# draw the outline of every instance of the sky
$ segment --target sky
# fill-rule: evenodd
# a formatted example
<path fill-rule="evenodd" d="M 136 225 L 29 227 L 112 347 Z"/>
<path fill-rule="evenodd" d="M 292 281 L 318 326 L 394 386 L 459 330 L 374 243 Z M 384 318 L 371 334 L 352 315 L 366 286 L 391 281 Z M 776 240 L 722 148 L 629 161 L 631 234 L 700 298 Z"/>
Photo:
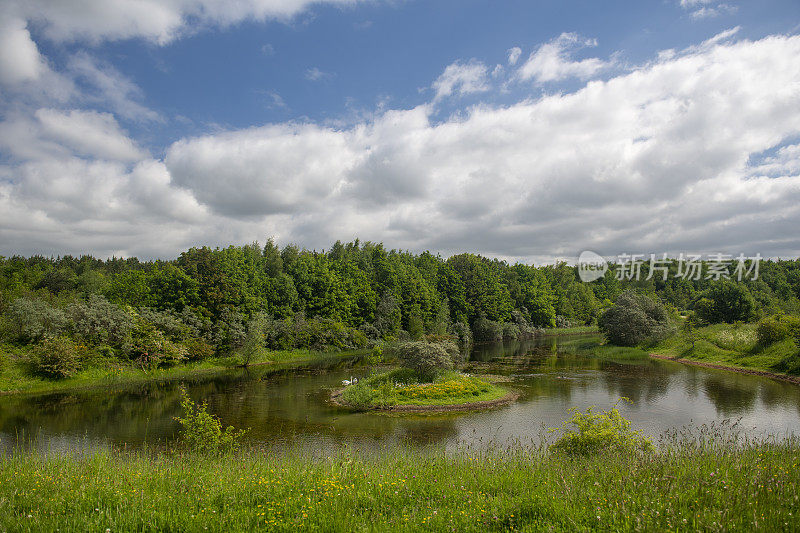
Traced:
<path fill-rule="evenodd" d="M 0 0 L 0 255 L 92 255 L 170 259 L 192 246 L 222 246 L 274 240 L 320 251 L 338 240 L 379 241 L 388 247 L 449 255 L 469 251 L 513 261 L 547 263 L 592 250 L 607 257 L 625 253 L 721 253 L 786 257 L 800 257 L 800 2 L 789 0 L 522 1 L 507 0 Z"/>

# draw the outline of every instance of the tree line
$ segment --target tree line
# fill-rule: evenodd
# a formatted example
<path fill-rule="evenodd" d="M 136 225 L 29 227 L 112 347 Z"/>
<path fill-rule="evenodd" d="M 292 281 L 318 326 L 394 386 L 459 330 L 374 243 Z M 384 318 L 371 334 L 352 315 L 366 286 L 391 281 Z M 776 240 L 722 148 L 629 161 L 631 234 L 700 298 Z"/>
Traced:
<path fill-rule="evenodd" d="M 563 263 L 540 266 L 506 262 L 467 252 L 446 258 L 426 252 L 420 254 L 385 248 L 383 244 L 367 242 L 336 243 L 325 251 L 306 250 L 292 244 L 280 247 L 271 239 L 263 246 L 256 244 L 218 248 L 189 248 L 173 260 L 141 261 L 135 258 L 53 257 L 0 257 L 0 333 L 4 342 L 20 345 L 39 344 L 48 339 L 68 337 L 77 346 L 106 350 L 139 361 L 161 351 L 161 360 L 196 358 L 247 348 L 248 343 L 274 349 L 306 348 L 337 349 L 365 347 L 373 340 L 419 339 L 427 335 L 453 335 L 462 340 L 493 340 L 534 334 L 538 329 L 591 324 L 628 288 L 678 310 L 694 309 L 713 316 L 713 294 L 734 285 L 747 304 L 744 315 L 720 319 L 747 320 L 780 312 L 800 313 L 800 260 L 762 261 L 758 279 L 740 282 L 706 280 L 709 265 L 705 263 L 699 280 L 678 278 L 675 260 L 665 281 L 659 274 L 648 280 L 646 262 L 639 280 L 619 279 L 613 264 L 602 278 L 589 284 L 580 281 L 576 267 Z"/>

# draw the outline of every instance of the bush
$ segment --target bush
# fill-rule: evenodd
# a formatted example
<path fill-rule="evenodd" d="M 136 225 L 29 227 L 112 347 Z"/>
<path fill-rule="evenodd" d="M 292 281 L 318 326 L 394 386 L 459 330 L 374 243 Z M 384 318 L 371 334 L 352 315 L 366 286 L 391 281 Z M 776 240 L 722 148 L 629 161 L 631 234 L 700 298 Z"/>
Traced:
<path fill-rule="evenodd" d="M 64 312 L 39 299 L 20 297 L 11 302 L 6 313 L 12 332 L 18 339 L 30 342 L 36 342 L 47 336 L 55 337 L 63 333 L 68 324 L 68 318 Z"/>
<path fill-rule="evenodd" d="M 119 306 L 109 302 L 103 296 L 90 295 L 87 302 L 76 302 L 67 309 L 71 318 L 73 332 L 89 343 L 96 345 L 107 344 L 119 347 L 124 342 L 133 326 L 134 320 L 130 313 Z"/>
<path fill-rule="evenodd" d="M 618 297 L 615 305 L 604 312 L 598 321 L 599 328 L 606 336 L 609 342 L 622 346 L 633 346 L 648 340 L 655 340 L 664 336 L 669 332 L 670 324 L 666 310 L 657 302 L 643 295 L 627 289 Z"/>
<path fill-rule="evenodd" d="M 187 351 L 184 346 L 171 342 L 164 334 L 148 322 L 139 319 L 123 343 L 122 349 L 129 359 L 135 362 L 144 370 L 152 369 L 162 366 L 172 366 L 187 359 Z"/>
<path fill-rule="evenodd" d="M 520 328 L 516 324 L 510 323 L 502 323 L 502 333 L 503 339 L 517 339 L 521 336 L 521 332 Z"/>
<path fill-rule="evenodd" d="M 638 432 L 630 429 L 630 422 L 620 415 L 616 405 L 609 411 L 594 412 L 591 406 L 585 413 L 575 408 L 570 409 L 572 416 L 562 424 L 563 435 L 551 446 L 553 450 L 570 455 L 588 456 L 606 452 L 618 454 L 625 453 L 645 452 L 653 450 L 653 444 Z M 576 431 L 568 429 L 571 424 Z"/>
<path fill-rule="evenodd" d="M 503 339 L 503 327 L 501 323 L 490 320 L 484 315 L 482 315 L 475 321 L 473 329 L 475 341 L 498 341 Z"/>
<path fill-rule="evenodd" d="M 473 339 L 472 332 L 468 325 L 464 322 L 456 322 L 451 325 L 453 333 L 458 337 L 458 346 L 464 355 L 468 354 L 473 344 Z"/>
<path fill-rule="evenodd" d="M 722 280 L 713 284 L 701 294 L 701 298 L 694 305 L 695 311 L 699 318 L 711 324 L 720 322 L 733 323 L 737 321 L 748 321 L 753 317 L 755 310 L 755 301 L 745 285 L 727 280 Z"/>
<path fill-rule="evenodd" d="M 453 348 L 457 354 L 458 350 L 454 343 L 430 343 L 423 341 L 411 341 L 400 343 L 392 347 L 391 353 L 402 365 L 415 371 L 421 380 L 432 381 L 437 374 L 444 370 L 453 368 Z"/>
<path fill-rule="evenodd" d="M 193 361 L 200 361 L 208 359 L 214 356 L 215 351 L 213 346 L 201 338 L 192 338 L 185 342 L 186 355 L 188 360 Z"/>
<path fill-rule="evenodd" d="M 219 418 L 207 412 L 207 405 L 204 401 L 198 405 L 189 398 L 185 389 L 181 387 L 181 406 L 184 417 L 175 417 L 182 427 L 180 434 L 181 442 L 188 450 L 199 453 L 223 453 L 235 451 L 239 446 L 242 438 L 248 430 L 235 430 L 231 425 L 224 429 Z"/>
<path fill-rule="evenodd" d="M 763 346 L 767 346 L 783 340 L 791 336 L 796 330 L 800 330 L 800 318 L 786 315 L 772 315 L 759 321 L 757 328 L 758 343 Z"/>
<path fill-rule="evenodd" d="M 35 372 L 51 379 L 62 379 L 74 376 L 80 370 L 82 363 L 81 356 L 78 348 L 72 340 L 66 337 L 49 338 L 49 336 L 33 348 L 32 361 Z"/>

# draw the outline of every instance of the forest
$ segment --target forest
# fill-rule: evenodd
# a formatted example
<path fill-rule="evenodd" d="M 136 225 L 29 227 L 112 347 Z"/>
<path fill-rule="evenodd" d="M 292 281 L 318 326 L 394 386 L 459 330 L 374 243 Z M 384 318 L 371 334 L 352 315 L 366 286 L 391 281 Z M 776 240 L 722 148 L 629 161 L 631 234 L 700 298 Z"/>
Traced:
<path fill-rule="evenodd" d="M 562 263 L 541 266 L 514 264 L 469 253 L 444 258 L 427 251 L 419 254 L 386 248 L 383 244 L 364 242 L 336 243 L 326 251 L 306 250 L 292 244 L 279 247 L 271 238 L 267 243 L 221 248 L 190 248 L 173 260 L 140 261 L 136 258 L 52 257 L 0 257 L 0 336 L 8 351 L 31 350 L 39 354 L 35 371 L 55 377 L 66 377 L 95 361 L 112 358 L 146 369 L 238 352 L 245 355 L 259 349 L 278 350 L 307 349 L 331 351 L 372 347 L 376 342 L 451 335 L 466 343 L 532 336 L 546 328 L 592 325 L 627 288 L 650 297 L 674 313 L 694 310 L 708 322 L 750 321 L 777 314 L 800 313 L 800 260 L 761 260 L 758 277 L 740 282 L 709 279 L 707 262 L 697 280 L 677 277 L 678 261 L 671 261 L 669 276 L 648 276 L 648 264 L 644 262 L 639 280 L 625 279 L 612 264 L 603 277 L 591 283 L 580 282 L 577 267 Z M 727 288 L 735 287 L 738 315 L 715 316 L 708 305 Z"/>

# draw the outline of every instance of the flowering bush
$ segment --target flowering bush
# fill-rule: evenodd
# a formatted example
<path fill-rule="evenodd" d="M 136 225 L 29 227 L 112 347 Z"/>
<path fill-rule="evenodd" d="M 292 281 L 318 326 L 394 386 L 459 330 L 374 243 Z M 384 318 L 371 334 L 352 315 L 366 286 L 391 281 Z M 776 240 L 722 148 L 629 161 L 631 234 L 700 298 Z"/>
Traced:
<path fill-rule="evenodd" d="M 622 453 L 651 451 L 653 447 L 649 440 L 642 436 L 639 432 L 630 429 L 630 421 L 621 416 L 616 405 L 609 411 L 602 411 L 596 414 L 592 407 L 583 412 L 575 408 L 571 408 L 572 417 L 563 423 L 564 434 L 552 445 L 553 450 L 572 455 L 580 455 L 587 456 L 603 452 Z M 568 429 L 569 425 L 575 426 L 576 432 Z"/>

